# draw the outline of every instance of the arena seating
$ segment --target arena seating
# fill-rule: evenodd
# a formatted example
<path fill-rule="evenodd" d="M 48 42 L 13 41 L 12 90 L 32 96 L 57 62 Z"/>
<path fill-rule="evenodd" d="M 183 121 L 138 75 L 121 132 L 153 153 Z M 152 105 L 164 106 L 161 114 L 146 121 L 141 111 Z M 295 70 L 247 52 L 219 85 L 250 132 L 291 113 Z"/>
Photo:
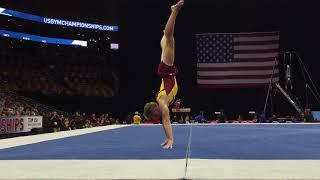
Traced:
<path fill-rule="evenodd" d="M 3 43 L 0 47 L 0 85 L 7 90 L 14 91 L 40 92 L 43 94 L 61 94 L 87 96 L 91 96 L 112 97 L 116 94 L 117 88 L 118 75 L 111 67 L 104 64 L 106 60 L 100 57 L 94 57 L 96 53 L 91 52 L 92 50 L 81 49 L 74 47 L 63 47 L 54 45 L 50 45 L 36 47 L 40 45 L 32 42 L 26 42 L 13 39 L 8 39 L 1 37 Z"/>

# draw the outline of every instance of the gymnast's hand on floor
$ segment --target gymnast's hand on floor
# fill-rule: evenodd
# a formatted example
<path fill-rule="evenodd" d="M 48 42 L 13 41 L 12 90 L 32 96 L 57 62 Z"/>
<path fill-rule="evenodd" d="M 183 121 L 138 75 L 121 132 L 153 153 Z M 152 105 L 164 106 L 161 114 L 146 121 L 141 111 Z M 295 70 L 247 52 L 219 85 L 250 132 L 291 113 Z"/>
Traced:
<path fill-rule="evenodd" d="M 167 139 L 160 145 L 163 146 L 163 149 L 172 149 L 173 147 L 173 140 L 169 139 Z"/>

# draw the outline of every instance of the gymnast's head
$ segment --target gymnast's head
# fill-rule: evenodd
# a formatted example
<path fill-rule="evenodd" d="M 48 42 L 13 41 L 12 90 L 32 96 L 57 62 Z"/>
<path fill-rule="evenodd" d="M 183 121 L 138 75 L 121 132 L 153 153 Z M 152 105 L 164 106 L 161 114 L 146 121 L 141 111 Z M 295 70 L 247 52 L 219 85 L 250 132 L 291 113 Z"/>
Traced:
<path fill-rule="evenodd" d="M 158 118 L 161 117 L 161 111 L 158 104 L 155 102 L 151 102 L 147 103 L 144 107 L 144 116 L 146 120 L 150 120 L 154 118 Z"/>

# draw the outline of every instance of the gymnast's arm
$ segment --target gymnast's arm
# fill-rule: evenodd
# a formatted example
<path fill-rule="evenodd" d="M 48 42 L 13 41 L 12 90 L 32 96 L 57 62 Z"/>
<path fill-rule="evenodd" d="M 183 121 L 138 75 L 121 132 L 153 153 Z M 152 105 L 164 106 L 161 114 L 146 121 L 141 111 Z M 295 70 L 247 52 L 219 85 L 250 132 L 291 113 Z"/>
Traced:
<path fill-rule="evenodd" d="M 162 120 L 163 126 L 165 133 L 167 141 L 172 141 L 168 143 L 172 143 L 171 144 L 172 147 L 173 140 L 173 136 L 172 127 L 170 119 L 169 109 L 167 103 L 166 104 L 165 100 L 161 99 L 159 101 L 159 106 L 161 110 L 162 114 Z"/>

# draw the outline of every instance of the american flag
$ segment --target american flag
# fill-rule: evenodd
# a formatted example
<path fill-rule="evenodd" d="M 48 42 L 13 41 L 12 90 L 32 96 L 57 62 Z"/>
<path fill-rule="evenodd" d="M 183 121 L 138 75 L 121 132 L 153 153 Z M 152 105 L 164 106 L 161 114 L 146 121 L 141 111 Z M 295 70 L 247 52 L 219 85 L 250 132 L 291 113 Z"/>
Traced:
<path fill-rule="evenodd" d="M 233 88 L 256 87 L 264 87 L 269 85 L 273 73 L 273 82 L 279 82 L 279 72 L 277 59 L 279 52 L 279 32 L 253 32 L 251 33 L 226 33 L 204 34 L 197 34 L 196 37 L 197 65 L 197 83 L 199 88 Z"/>

